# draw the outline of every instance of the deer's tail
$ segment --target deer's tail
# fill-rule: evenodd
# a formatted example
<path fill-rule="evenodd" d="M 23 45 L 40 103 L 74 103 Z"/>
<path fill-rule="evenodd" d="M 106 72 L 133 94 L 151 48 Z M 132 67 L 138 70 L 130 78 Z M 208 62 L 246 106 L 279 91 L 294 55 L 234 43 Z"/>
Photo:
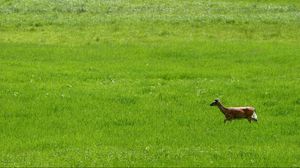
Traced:
<path fill-rule="evenodd" d="M 258 120 L 256 112 L 254 111 L 251 117 L 251 119 L 257 122 Z"/>

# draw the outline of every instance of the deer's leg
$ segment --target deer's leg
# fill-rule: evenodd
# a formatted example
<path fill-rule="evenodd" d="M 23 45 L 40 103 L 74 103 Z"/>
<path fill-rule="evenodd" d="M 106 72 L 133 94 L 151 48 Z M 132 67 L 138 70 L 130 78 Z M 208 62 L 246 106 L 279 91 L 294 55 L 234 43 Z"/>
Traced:
<path fill-rule="evenodd" d="M 250 116 L 250 119 L 248 116 L 247 120 L 249 121 L 250 124 L 252 120 Z"/>
<path fill-rule="evenodd" d="M 232 122 L 230 121 L 233 119 L 229 116 L 226 116 L 224 120 L 224 124 L 225 123 L 228 121 Z"/>
<path fill-rule="evenodd" d="M 224 125 L 226 123 L 227 119 L 226 117 L 224 120 Z"/>

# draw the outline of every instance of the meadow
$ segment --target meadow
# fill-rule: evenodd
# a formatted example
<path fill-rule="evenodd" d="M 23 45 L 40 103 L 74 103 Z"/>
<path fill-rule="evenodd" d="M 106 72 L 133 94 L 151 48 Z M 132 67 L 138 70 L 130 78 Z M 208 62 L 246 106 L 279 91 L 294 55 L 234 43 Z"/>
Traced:
<path fill-rule="evenodd" d="M 199 166 L 210 167 L 300 167 L 300 10 L 300 1 L 296 0 L 144 0 L 29 0 L 25 1 L 13 0 L 0 0 L 0 167 L 78 166 L 133 167 L 195 167 Z M 247 120 L 238 120 L 223 124 L 224 115 L 217 109 L 208 105 L 217 97 L 227 106 L 253 106 L 257 109 L 258 123 L 249 124 Z"/>

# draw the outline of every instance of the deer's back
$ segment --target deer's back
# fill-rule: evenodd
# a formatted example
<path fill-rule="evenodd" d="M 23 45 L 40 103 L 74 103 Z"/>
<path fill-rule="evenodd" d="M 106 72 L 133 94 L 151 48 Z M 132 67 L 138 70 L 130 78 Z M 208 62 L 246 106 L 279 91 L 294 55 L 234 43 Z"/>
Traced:
<path fill-rule="evenodd" d="M 235 118 L 241 118 L 248 117 L 252 116 L 252 115 L 255 110 L 253 107 L 229 107 L 228 110 L 229 115 L 230 115 Z"/>

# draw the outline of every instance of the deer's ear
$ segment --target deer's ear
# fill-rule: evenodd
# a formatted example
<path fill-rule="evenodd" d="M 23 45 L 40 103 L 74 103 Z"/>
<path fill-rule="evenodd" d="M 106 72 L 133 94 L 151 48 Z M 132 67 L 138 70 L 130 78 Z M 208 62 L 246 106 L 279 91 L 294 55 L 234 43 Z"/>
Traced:
<path fill-rule="evenodd" d="M 217 102 L 219 102 L 221 100 L 218 98 L 214 100 Z"/>

